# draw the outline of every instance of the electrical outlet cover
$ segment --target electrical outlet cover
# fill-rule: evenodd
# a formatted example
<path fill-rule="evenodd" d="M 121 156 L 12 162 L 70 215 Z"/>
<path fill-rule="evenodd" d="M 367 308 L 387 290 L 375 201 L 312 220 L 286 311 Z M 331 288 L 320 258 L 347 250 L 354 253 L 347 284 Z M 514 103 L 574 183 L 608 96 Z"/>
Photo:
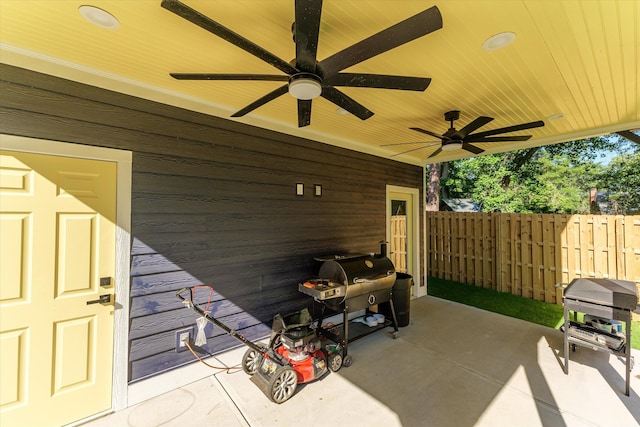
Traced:
<path fill-rule="evenodd" d="M 176 331 L 175 338 L 175 351 L 178 352 L 187 351 L 188 347 L 182 342 L 181 338 L 184 334 L 188 334 L 190 343 L 193 342 L 194 336 L 194 330 L 193 326 L 188 328 L 184 328 L 180 330 Z"/>

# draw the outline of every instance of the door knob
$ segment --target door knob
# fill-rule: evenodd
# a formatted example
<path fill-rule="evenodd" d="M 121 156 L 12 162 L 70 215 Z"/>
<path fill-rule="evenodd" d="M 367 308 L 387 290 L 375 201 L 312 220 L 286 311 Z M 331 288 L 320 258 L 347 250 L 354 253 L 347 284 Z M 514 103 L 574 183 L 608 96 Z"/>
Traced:
<path fill-rule="evenodd" d="M 105 294 L 99 296 L 99 299 L 88 301 L 87 300 L 87 305 L 99 303 L 102 304 L 106 304 L 111 302 L 111 294 Z"/>

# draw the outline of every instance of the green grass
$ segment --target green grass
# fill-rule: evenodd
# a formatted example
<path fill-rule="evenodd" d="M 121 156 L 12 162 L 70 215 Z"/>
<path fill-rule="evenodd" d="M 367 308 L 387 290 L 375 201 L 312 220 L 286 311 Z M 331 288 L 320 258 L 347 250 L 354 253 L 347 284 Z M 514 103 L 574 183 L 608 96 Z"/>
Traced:
<path fill-rule="evenodd" d="M 429 277 L 428 282 L 428 294 L 433 296 L 516 318 L 556 329 L 563 323 L 563 307 L 557 304 L 553 304 L 528 299 L 511 294 L 505 293 L 437 278 Z M 632 321 L 632 330 L 631 347 L 640 350 L 640 321 Z"/>

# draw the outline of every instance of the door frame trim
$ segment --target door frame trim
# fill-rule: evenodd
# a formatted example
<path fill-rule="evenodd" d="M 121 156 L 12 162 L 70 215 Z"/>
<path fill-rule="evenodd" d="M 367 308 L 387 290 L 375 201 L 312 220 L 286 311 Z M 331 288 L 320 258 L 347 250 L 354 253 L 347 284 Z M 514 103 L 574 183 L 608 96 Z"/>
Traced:
<path fill-rule="evenodd" d="M 0 148 L 8 150 L 48 155 L 69 157 L 92 160 L 110 161 L 117 163 L 117 190 L 115 278 L 114 335 L 114 347 L 112 377 L 112 406 L 110 411 L 116 411 L 127 407 L 129 311 L 129 299 L 131 210 L 132 152 L 121 150 L 18 136 L 4 134 L 0 134 Z"/>
<path fill-rule="evenodd" d="M 414 288 L 413 289 L 413 297 L 416 298 L 426 295 L 426 287 L 421 285 L 421 281 L 420 266 L 421 268 L 420 255 L 421 244 L 420 233 L 420 192 L 418 188 L 397 186 L 393 185 L 386 185 L 386 211 L 385 215 L 386 219 L 386 240 L 390 241 L 390 231 L 389 227 L 390 221 L 391 202 L 390 193 L 397 193 L 409 195 L 412 199 L 412 216 L 413 220 L 412 227 L 412 269 L 410 273 L 413 277 Z"/>

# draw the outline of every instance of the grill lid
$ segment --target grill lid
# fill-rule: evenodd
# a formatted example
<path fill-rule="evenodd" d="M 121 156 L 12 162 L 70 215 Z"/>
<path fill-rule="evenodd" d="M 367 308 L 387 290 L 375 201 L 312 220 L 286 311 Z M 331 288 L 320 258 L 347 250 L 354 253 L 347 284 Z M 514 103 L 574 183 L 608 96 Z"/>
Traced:
<path fill-rule="evenodd" d="M 362 256 L 345 258 L 325 261 L 322 265 L 319 271 L 319 277 L 328 281 L 345 285 L 349 285 L 366 282 L 385 281 L 392 275 L 394 276 L 392 281 L 395 281 L 395 269 L 390 259 L 385 256 L 377 255 L 364 255 Z"/>
<path fill-rule="evenodd" d="M 586 279 L 582 278 L 573 280 L 569 286 L 564 290 L 564 298 L 583 301 L 613 307 L 631 310 L 635 310 L 638 300 L 636 285 L 630 281 L 605 279 Z"/>

